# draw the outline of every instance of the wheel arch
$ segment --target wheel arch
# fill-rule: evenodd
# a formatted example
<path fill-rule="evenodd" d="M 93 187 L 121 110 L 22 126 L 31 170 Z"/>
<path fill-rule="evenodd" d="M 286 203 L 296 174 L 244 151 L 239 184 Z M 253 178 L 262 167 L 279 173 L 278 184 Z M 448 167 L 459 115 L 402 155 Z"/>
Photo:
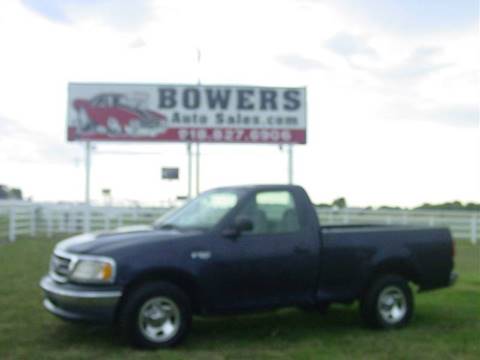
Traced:
<path fill-rule="evenodd" d="M 365 288 L 367 288 L 371 285 L 374 280 L 383 275 L 396 275 L 401 276 L 407 280 L 408 282 L 412 282 L 418 285 L 421 283 L 420 273 L 413 263 L 409 260 L 404 258 L 399 257 L 397 258 L 384 259 L 373 266 L 371 271 Z"/>
<path fill-rule="evenodd" d="M 186 294 L 190 301 L 193 313 L 199 313 L 201 310 L 201 306 L 198 285 L 193 275 L 181 270 L 170 268 L 163 268 L 161 269 L 155 269 L 142 272 L 131 279 L 124 288 L 121 299 L 116 310 L 116 318 L 117 318 L 123 304 L 130 294 L 138 288 L 147 283 L 164 282 L 177 286 Z"/>

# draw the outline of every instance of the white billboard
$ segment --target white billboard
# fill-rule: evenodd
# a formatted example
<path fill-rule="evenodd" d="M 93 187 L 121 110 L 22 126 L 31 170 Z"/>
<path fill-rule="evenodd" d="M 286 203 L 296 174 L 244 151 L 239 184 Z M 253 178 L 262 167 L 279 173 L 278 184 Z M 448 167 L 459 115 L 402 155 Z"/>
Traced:
<path fill-rule="evenodd" d="M 119 84 L 70 83 L 68 90 L 68 101 L 67 132 L 69 141 L 155 141 L 202 142 L 306 144 L 306 88 L 211 85 Z"/>

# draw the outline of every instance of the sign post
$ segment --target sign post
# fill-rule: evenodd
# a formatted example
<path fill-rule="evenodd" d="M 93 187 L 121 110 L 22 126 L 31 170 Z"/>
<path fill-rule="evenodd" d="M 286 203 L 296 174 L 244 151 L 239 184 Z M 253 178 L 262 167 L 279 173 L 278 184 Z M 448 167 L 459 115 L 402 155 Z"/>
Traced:
<path fill-rule="evenodd" d="M 91 144 L 88 140 L 85 144 L 85 205 L 90 205 L 90 176 L 91 156 Z"/>
<path fill-rule="evenodd" d="M 197 141 L 196 146 L 196 196 L 198 196 L 200 192 L 200 145 Z"/>
<path fill-rule="evenodd" d="M 288 148 L 288 184 L 293 184 L 293 145 L 289 143 Z"/>
<path fill-rule="evenodd" d="M 200 144 L 198 141 L 196 144 L 196 196 L 198 196 L 200 192 Z M 198 75 L 197 84 L 200 90 L 201 82 L 201 49 L 197 47 L 197 59 Z"/>
<path fill-rule="evenodd" d="M 189 141 L 187 144 L 188 168 L 188 189 L 187 196 L 189 200 L 192 198 L 192 157 L 191 144 Z"/>
<path fill-rule="evenodd" d="M 84 232 L 90 232 L 90 187 L 91 153 L 91 142 L 87 141 L 85 144 L 85 199 L 84 220 L 83 224 L 84 228 Z"/>
<path fill-rule="evenodd" d="M 161 178 L 168 183 L 179 179 L 179 172 L 180 172 L 178 167 L 162 167 L 161 170 Z M 169 198 L 167 201 L 169 205 L 167 206 L 172 206 L 175 200 L 175 196 L 174 198 Z M 173 191 L 170 191 L 173 189 L 169 189 L 165 192 L 173 195 Z"/>

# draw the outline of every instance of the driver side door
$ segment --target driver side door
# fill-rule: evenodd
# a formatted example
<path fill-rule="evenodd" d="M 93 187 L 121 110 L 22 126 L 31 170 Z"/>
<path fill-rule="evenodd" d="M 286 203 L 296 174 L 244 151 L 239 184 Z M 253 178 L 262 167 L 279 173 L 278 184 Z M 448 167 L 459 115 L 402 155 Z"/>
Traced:
<path fill-rule="evenodd" d="M 266 190 L 253 193 L 233 216 L 232 220 L 236 218 L 249 218 L 253 224 L 253 230 L 243 232 L 234 237 L 222 237 L 215 240 L 215 251 L 210 264 L 211 276 L 214 280 L 210 284 L 210 294 L 216 294 L 211 300 L 217 310 L 238 310 L 254 308 L 265 308 L 298 303 L 310 296 L 316 279 L 316 247 L 309 241 L 307 230 L 301 225 L 298 202 L 289 190 Z"/>

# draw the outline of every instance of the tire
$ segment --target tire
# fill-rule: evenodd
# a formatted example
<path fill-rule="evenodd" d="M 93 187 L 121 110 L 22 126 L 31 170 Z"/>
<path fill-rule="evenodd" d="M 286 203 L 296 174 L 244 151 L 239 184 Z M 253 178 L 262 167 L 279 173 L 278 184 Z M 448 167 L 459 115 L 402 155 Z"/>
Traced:
<path fill-rule="evenodd" d="M 190 302 L 186 294 L 178 287 L 169 283 L 163 282 L 155 282 L 146 284 L 138 288 L 127 297 L 120 311 L 119 320 L 120 329 L 130 344 L 136 347 L 149 349 L 173 347 L 177 345 L 184 339 L 191 327 L 192 317 Z"/>
<path fill-rule="evenodd" d="M 396 275 L 384 275 L 374 280 L 363 297 L 360 302 L 360 312 L 363 319 L 367 325 L 374 328 L 387 329 L 391 329 L 400 328 L 408 324 L 413 314 L 414 308 L 414 302 L 412 292 L 407 282 L 403 277 Z"/>

